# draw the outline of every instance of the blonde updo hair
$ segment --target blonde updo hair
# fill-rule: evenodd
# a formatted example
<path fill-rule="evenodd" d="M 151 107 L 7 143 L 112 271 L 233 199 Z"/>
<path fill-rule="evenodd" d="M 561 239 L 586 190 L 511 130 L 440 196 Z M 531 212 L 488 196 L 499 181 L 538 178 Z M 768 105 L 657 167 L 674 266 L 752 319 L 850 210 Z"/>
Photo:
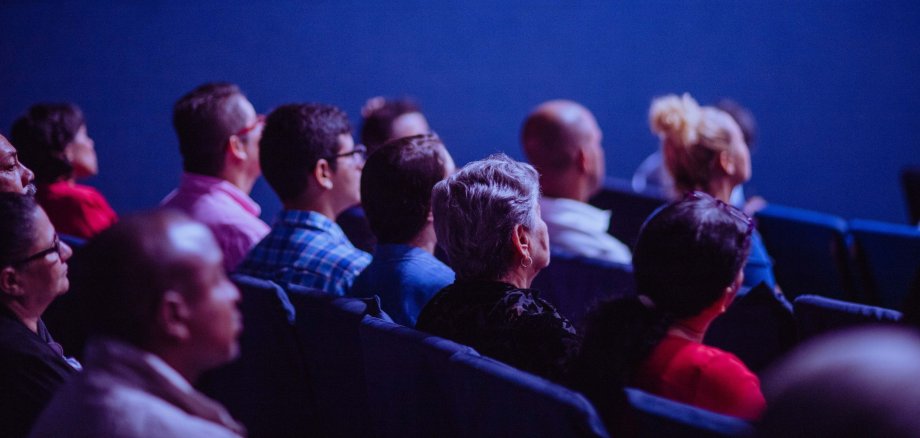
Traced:
<path fill-rule="evenodd" d="M 718 166 L 718 156 L 720 152 L 729 151 L 731 138 L 725 124 L 731 121 L 731 117 L 725 112 L 713 107 L 702 107 L 686 92 L 681 97 L 673 94 L 654 99 L 651 105 L 649 117 L 652 132 L 658 135 L 662 142 L 662 152 L 665 166 L 674 180 L 676 195 L 695 190 L 709 191 L 710 182 Z"/>

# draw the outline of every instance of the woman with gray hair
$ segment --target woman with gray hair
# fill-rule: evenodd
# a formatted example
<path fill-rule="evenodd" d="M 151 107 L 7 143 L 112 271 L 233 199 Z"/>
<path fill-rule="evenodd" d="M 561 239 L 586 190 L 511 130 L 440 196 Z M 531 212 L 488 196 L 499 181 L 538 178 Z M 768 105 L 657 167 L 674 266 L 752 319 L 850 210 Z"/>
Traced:
<path fill-rule="evenodd" d="M 570 359 L 577 353 L 580 338 L 568 320 L 561 316 L 551 304 L 540 298 L 538 292 L 529 288 L 533 279 L 549 262 L 549 246 L 546 225 L 540 216 L 538 175 L 532 166 L 514 161 L 501 153 L 467 165 L 457 173 L 435 185 L 432 195 L 432 210 L 436 235 L 456 274 L 456 281 L 436 294 L 421 312 L 417 324 L 418 329 L 473 347 L 479 352 L 529 372 L 558 381 L 562 379 Z"/>

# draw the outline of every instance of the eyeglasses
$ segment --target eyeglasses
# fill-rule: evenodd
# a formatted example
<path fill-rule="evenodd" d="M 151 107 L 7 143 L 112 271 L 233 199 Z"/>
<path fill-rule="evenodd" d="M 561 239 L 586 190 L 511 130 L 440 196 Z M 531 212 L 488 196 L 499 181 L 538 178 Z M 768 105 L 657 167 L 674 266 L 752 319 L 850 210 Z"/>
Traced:
<path fill-rule="evenodd" d="M 48 248 L 39 252 L 29 256 L 23 259 L 10 263 L 10 266 L 14 266 L 21 265 L 28 263 L 35 260 L 41 259 L 51 254 L 56 252 L 60 257 L 61 243 L 59 236 L 55 233 L 53 240 L 52 245 Z"/>
<path fill-rule="evenodd" d="M 367 157 L 367 148 L 363 144 L 355 145 L 353 150 L 349 152 L 344 153 L 335 155 L 331 157 L 336 159 L 344 157 L 353 156 L 357 157 L 361 162 L 366 161 Z"/>
<path fill-rule="evenodd" d="M 245 127 L 238 131 L 234 134 L 238 137 L 242 137 L 246 135 L 254 130 L 259 126 L 264 124 L 266 117 L 263 115 L 257 115 L 255 121 L 250 125 Z"/>

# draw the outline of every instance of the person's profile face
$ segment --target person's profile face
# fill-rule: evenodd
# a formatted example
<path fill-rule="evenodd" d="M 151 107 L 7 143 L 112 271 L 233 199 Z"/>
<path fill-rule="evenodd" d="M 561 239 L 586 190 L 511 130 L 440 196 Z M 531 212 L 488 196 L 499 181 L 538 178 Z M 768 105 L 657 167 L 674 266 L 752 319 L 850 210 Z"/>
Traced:
<path fill-rule="evenodd" d="M 332 177 L 333 183 L 333 197 L 343 210 L 356 204 L 360 203 L 360 181 L 364 163 L 364 156 L 358 153 L 348 154 L 355 151 L 356 146 L 353 138 L 351 134 L 340 134 L 338 138 L 339 147 L 336 159 L 336 169 Z"/>
<path fill-rule="evenodd" d="M 35 186 L 33 185 L 34 173 L 19 161 L 17 152 L 14 147 L 10 144 L 6 138 L 0 135 L 0 191 L 5 192 L 20 193 L 28 195 L 35 195 Z"/>
<path fill-rule="evenodd" d="M 744 139 L 743 133 L 737 123 L 727 114 L 723 121 L 724 127 L 729 136 L 730 150 L 735 163 L 736 171 L 735 180 L 736 184 L 740 184 L 749 180 L 752 175 L 751 161 L 749 148 Z"/>
<path fill-rule="evenodd" d="M 72 256 L 72 249 L 65 243 L 60 241 L 57 234 L 46 213 L 40 207 L 35 209 L 32 219 L 35 232 L 31 245 L 22 262 L 14 266 L 19 277 L 20 284 L 31 301 L 39 303 L 44 309 L 57 297 L 68 291 L 69 287 L 67 260 Z"/>
<path fill-rule="evenodd" d="M 74 177 L 78 179 L 95 175 L 98 173 L 98 169 L 97 156 L 94 147 L 94 142 L 88 135 L 86 125 L 82 125 L 77 132 L 73 140 L 66 146 L 65 150 L 74 171 Z"/>
<path fill-rule="evenodd" d="M 548 266 L 550 262 L 550 247 L 547 226 L 545 222 L 542 218 L 539 203 L 536 203 L 534 208 L 536 217 L 535 225 L 533 229 L 529 230 L 532 243 L 531 248 L 531 256 L 533 260 L 533 265 L 536 272 Z"/>
<path fill-rule="evenodd" d="M 259 162 L 259 156 L 260 152 L 259 145 L 264 127 L 264 117 L 257 114 L 251 102 L 240 94 L 236 99 L 237 111 L 244 115 L 245 125 L 242 127 L 238 136 L 243 143 L 247 154 L 247 165 L 246 170 L 248 174 L 254 177 L 258 177 L 261 173 Z"/>

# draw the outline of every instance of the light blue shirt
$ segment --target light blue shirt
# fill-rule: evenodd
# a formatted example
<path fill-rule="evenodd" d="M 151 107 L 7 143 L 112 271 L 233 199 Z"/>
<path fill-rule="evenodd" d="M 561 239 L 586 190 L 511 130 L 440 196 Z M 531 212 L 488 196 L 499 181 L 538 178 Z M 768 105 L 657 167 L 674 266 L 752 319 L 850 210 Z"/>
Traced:
<path fill-rule="evenodd" d="M 380 297 L 383 310 L 389 314 L 396 323 L 410 327 L 414 326 L 421 310 L 433 295 L 443 288 L 454 282 L 455 274 L 450 268 L 429 253 L 417 247 L 401 244 L 378 244 L 372 262 L 357 278 L 347 295 L 361 298 L 376 295 Z"/>

